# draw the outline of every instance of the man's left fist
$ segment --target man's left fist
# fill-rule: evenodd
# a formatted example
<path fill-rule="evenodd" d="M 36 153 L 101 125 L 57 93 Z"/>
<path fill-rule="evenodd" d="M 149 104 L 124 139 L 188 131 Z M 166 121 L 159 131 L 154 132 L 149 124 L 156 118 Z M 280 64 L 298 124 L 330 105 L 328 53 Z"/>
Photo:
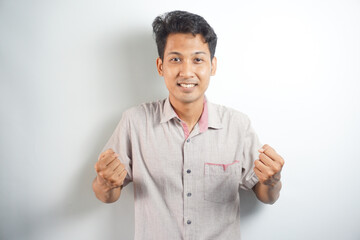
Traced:
<path fill-rule="evenodd" d="M 284 164 L 284 159 L 278 154 L 276 152 L 273 148 L 266 144 L 262 147 L 262 148 L 258 150 L 260 152 L 259 157 L 260 158 L 254 161 L 255 166 L 254 169 L 255 173 L 259 179 L 259 182 L 265 185 L 273 186 L 279 182 L 281 177 L 281 171 Z"/>

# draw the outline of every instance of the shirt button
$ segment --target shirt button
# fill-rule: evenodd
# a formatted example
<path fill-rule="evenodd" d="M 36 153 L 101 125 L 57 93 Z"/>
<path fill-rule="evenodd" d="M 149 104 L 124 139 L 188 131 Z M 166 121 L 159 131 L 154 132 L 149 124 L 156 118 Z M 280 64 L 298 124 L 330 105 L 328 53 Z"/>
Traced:
<path fill-rule="evenodd" d="M 189 220 L 187 220 L 187 224 L 191 224 L 191 221 Z"/>
<path fill-rule="evenodd" d="M 188 168 L 187 173 L 190 174 L 191 172 L 190 168 L 189 170 Z"/>
<path fill-rule="evenodd" d="M 185 141 L 189 143 L 190 141 L 190 139 L 188 139 Z"/>
<path fill-rule="evenodd" d="M 189 198 L 192 194 L 191 193 L 187 193 L 187 195 Z"/>

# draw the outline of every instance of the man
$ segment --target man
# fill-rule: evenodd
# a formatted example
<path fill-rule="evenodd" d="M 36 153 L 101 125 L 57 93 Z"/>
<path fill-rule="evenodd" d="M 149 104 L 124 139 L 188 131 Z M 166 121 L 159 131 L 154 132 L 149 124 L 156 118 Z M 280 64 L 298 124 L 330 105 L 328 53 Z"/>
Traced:
<path fill-rule="evenodd" d="M 278 199 L 281 187 L 280 174 L 284 161 L 269 145 L 261 145 L 246 115 L 234 110 L 208 102 L 205 95 L 211 76 L 215 75 L 217 63 L 215 52 L 217 37 L 210 25 L 200 16 L 182 11 L 174 11 L 158 17 L 154 20 L 153 25 L 159 56 L 156 62 L 159 75 L 163 77 L 169 93 L 169 97 L 161 101 L 143 104 L 126 111 L 104 149 L 95 165 L 97 176 L 93 182 L 93 189 L 98 199 L 108 203 L 118 200 L 122 188 L 132 181 L 134 185 L 135 211 L 135 239 L 240 239 L 239 220 L 239 188 L 252 189 L 260 201 L 271 204 Z"/>

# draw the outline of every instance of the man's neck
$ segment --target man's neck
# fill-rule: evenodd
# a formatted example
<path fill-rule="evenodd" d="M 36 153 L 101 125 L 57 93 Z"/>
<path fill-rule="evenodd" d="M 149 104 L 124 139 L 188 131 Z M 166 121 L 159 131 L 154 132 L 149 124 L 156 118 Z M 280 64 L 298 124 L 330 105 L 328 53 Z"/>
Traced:
<path fill-rule="evenodd" d="M 191 103 L 186 103 L 180 102 L 175 100 L 170 96 L 169 100 L 174 110 L 180 119 L 186 123 L 190 133 L 194 127 L 199 120 L 203 111 L 204 101 L 204 96 L 196 101 Z"/>

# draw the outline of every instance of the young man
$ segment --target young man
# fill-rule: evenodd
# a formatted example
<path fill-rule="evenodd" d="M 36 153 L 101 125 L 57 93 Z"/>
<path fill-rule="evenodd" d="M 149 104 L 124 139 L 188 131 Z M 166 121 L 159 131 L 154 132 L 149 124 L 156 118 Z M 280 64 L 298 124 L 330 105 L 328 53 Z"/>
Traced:
<path fill-rule="evenodd" d="M 269 145 L 261 145 L 246 115 L 240 112 L 208 102 L 205 95 L 211 76 L 215 75 L 217 63 L 215 52 L 217 37 L 210 25 L 200 16 L 182 11 L 174 11 L 158 17 L 154 20 L 153 25 L 159 56 L 156 63 L 159 75 L 163 77 L 169 93 L 169 97 L 161 101 L 143 104 L 126 111 L 108 142 L 95 165 L 97 176 L 93 182 L 93 189 L 98 199 L 108 203 L 118 200 L 122 188 L 132 181 L 134 185 L 135 211 L 135 239 L 240 239 L 239 188 L 253 190 L 260 201 L 271 204 L 278 199 L 281 187 L 280 174 L 284 161 Z"/>

